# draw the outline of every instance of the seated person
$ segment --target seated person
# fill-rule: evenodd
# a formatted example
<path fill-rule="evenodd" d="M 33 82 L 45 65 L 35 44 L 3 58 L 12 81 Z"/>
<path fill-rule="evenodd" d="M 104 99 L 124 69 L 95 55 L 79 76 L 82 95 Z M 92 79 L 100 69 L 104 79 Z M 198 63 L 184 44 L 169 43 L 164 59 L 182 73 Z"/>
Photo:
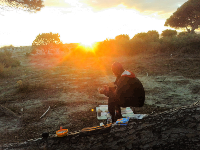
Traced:
<path fill-rule="evenodd" d="M 116 89 L 112 87 L 105 86 L 105 87 L 99 90 L 100 93 L 105 95 L 110 98 L 108 98 L 108 110 L 112 116 L 112 121 L 114 122 L 118 119 L 122 118 L 121 111 L 120 107 L 141 107 L 144 105 L 145 97 L 145 92 L 142 83 L 138 80 L 140 79 L 136 78 L 135 74 L 130 71 L 126 70 L 124 70 L 121 64 L 117 62 L 114 62 L 112 66 L 112 71 L 115 76 L 116 76 L 116 81 L 113 83 L 116 85 Z M 115 116 L 115 112 L 116 110 L 116 114 Z"/>

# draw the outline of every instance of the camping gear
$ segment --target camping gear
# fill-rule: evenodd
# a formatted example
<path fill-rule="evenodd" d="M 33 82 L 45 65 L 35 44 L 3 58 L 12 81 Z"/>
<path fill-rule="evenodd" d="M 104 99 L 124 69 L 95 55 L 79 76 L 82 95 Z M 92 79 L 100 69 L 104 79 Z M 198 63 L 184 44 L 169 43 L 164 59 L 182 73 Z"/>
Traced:
<path fill-rule="evenodd" d="M 67 135 L 68 131 L 68 129 L 62 129 L 62 127 L 60 127 L 60 130 L 56 131 L 57 138 L 58 137 L 63 137 Z"/>
<path fill-rule="evenodd" d="M 116 122 L 116 125 L 127 125 L 129 120 L 129 117 L 125 118 L 118 119 Z"/>
<path fill-rule="evenodd" d="M 106 117 L 108 110 L 108 105 L 99 105 L 99 107 L 96 107 L 97 117 L 98 120 L 106 120 L 107 119 L 107 115 Z M 130 107 L 124 107 L 126 108 L 121 107 L 121 113 L 123 118 L 130 117 L 134 117 L 135 114 L 133 112 Z"/>

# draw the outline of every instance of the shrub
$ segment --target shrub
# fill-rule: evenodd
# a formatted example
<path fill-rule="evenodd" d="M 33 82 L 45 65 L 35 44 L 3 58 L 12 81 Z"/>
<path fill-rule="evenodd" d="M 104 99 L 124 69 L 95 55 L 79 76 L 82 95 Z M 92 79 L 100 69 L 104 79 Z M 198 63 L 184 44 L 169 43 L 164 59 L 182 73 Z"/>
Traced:
<path fill-rule="evenodd" d="M 181 32 L 176 36 L 181 37 L 187 35 L 187 32 Z"/>
<path fill-rule="evenodd" d="M 0 53 L 0 77 L 6 77 L 10 75 L 11 74 L 13 74 L 10 72 L 11 68 L 12 67 L 16 67 L 20 65 L 20 62 L 16 59 L 12 58 L 12 53 L 10 51 L 6 50 L 2 51 Z"/>
<path fill-rule="evenodd" d="M 198 48 L 199 50 L 200 44 L 200 35 L 196 34 L 186 34 L 181 36 L 175 37 L 177 36 L 169 37 L 164 37 L 160 39 L 160 43 L 161 45 L 159 50 L 164 51 L 176 51 L 180 49 L 184 49 L 185 50 L 181 52 L 190 52 L 188 51 L 192 52 L 197 50 Z"/>
<path fill-rule="evenodd" d="M 27 80 L 22 80 L 24 81 L 20 80 L 18 81 L 17 82 L 17 92 L 20 93 L 29 93 L 35 91 L 42 90 L 46 88 L 44 84 L 39 82 L 32 82 L 31 84 L 31 82 Z"/>
<path fill-rule="evenodd" d="M 165 37 L 169 37 L 176 36 L 177 35 L 177 31 L 176 30 L 166 29 L 167 30 L 163 30 L 161 34 L 161 36 Z"/>
<path fill-rule="evenodd" d="M 5 65 L 2 63 L 0 63 L 0 75 L 3 74 Z"/>
<path fill-rule="evenodd" d="M 14 74 L 10 71 L 11 69 L 11 67 L 5 68 L 5 65 L 1 63 L 0 64 L 0 77 L 3 78 L 7 77 L 11 74 Z"/>
<path fill-rule="evenodd" d="M 136 54 L 141 53 L 146 51 L 148 47 L 148 43 L 144 40 L 140 38 L 134 38 L 130 40 L 130 47 L 131 51 L 130 54 Z"/>
<path fill-rule="evenodd" d="M 31 52 L 26 52 L 25 55 L 27 57 L 29 57 L 31 54 Z"/>
<path fill-rule="evenodd" d="M 13 58 L 12 59 L 12 54 L 10 51 L 6 50 L 2 51 L 4 52 L 0 52 L 0 63 L 4 64 L 5 68 L 12 67 L 16 67 L 20 65 L 20 63 L 17 59 Z"/>
<path fill-rule="evenodd" d="M 184 49 L 182 52 L 187 53 L 198 52 L 199 54 L 200 50 L 199 52 L 200 42 L 200 35 L 198 34 L 186 34 L 186 35 L 179 37 L 180 43 L 182 46 L 181 48 Z"/>

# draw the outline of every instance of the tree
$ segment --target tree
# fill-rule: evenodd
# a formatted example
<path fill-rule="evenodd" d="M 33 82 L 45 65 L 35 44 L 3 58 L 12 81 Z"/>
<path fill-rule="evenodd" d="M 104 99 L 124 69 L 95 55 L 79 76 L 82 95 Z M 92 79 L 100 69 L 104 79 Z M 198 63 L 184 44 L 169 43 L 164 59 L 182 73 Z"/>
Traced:
<path fill-rule="evenodd" d="M 132 38 L 139 38 L 145 40 L 148 36 L 148 34 L 144 32 L 139 33 L 135 34 L 136 35 Z"/>
<path fill-rule="evenodd" d="M 169 26 L 175 28 L 175 29 L 182 28 L 186 28 L 187 32 L 190 33 L 194 33 L 194 30 L 199 28 L 200 22 L 200 0 L 189 0 L 183 4 L 180 8 L 178 8 L 176 12 L 175 12 L 166 20 L 165 25 L 165 26 Z"/>
<path fill-rule="evenodd" d="M 62 42 L 60 40 L 60 35 L 58 33 L 54 34 L 51 32 L 49 33 L 45 33 L 39 34 L 33 42 L 32 44 L 32 48 L 33 50 L 37 49 L 41 49 L 46 53 L 47 53 L 49 48 L 53 46 L 53 47 L 57 47 L 55 46 L 59 47 Z"/>
<path fill-rule="evenodd" d="M 2 2 L 0 2 L 0 6 L 3 6 L 5 9 L 6 5 L 7 7 L 18 8 L 28 11 L 35 12 L 40 11 L 43 6 L 44 8 L 43 1 L 44 0 L 2 0 Z"/>
<path fill-rule="evenodd" d="M 187 32 L 180 32 L 178 35 L 178 37 L 181 37 L 187 35 Z"/>
<path fill-rule="evenodd" d="M 166 29 L 167 30 L 163 30 L 161 34 L 161 36 L 165 37 L 169 37 L 176 36 L 177 35 L 177 31 L 176 30 Z"/>
<path fill-rule="evenodd" d="M 159 35 L 158 31 L 155 30 L 151 30 L 147 32 L 148 36 L 151 40 L 151 41 L 155 41 L 154 42 L 159 40 Z"/>
<path fill-rule="evenodd" d="M 138 38 L 143 40 L 151 42 L 155 42 L 158 41 L 159 37 L 159 35 L 158 31 L 154 30 L 151 30 L 147 32 L 143 32 L 135 34 L 136 35 L 132 38 L 134 39 Z"/>
<path fill-rule="evenodd" d="M 151 30 L 147 32 L 148 36 L 152 37 L 156 36 L 154 37 L 159 38 L 159 34 L 158 31 L 154 30 Z"/>
<path fill-rule="evenodd" d="M 116 35 L 115 40 L 130 40 L 130 39 L 129 35 L 125 34 L 122 34 L 117 36 Z"/>

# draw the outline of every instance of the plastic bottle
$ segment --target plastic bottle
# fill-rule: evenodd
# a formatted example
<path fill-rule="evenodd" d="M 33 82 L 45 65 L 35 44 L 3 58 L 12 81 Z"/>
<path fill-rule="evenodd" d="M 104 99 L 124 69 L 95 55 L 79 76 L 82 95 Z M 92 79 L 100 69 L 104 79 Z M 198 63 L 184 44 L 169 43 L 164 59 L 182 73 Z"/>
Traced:
<path fill-rule="evenodd" d="M 107 124 L 113 123 L 112 122 L 112 118 L 110 112 L 108 112 L 107 115 Z"/>

